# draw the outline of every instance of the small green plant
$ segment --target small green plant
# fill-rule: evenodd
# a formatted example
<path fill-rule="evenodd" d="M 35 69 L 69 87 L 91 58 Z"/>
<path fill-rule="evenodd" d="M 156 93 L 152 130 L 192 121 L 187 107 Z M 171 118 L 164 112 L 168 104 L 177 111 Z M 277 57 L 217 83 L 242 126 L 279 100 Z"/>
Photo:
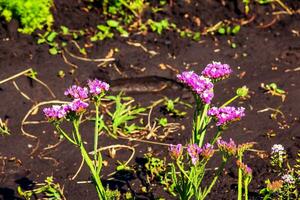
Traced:
<path fill-rule="evenodd" d="M 276 199 L 280 200 L 285 199 L 299 199 L 299 193 L 298 189 L 300 186 L 299 167 L 300 159 L 300 154 L 298 154 L 298 159 L 296 159 L 296 164 L 293 166 L 290 165 L 288 159 L 287 154 L 284 148 L 281 144 L 276 144 L 272 145 L 271 158 L 270 162 L 274 169 L 273 170 L 280 178 L 274 181 L 270 181 L 268 178 L 265 182 L 267 186 L 261 190 L 260 193 L 263 197 L 263 200 L 271 200 Z"/>
<path fill-rule="evenodd" d="M 156 179 L 160 181 L 162 181 L 166 172 L 166 165 L 165 160 L 162 160 L 158 158 L 154 157 L 153 156 L 152 154 L 148 153 L 149 154 L 145 154 L 145 159 L 146 157 L 147 161 L 145 165 L 146 170 L 148 174 L 147 177 L 149 181 Z"/>
<path fill-rule="evenodd" d="M 131 121 L 135 119 L 141 114 L 146 111 L 146 108 L 135 106 L 132 105 L 134 101 L 135 100 L 131 97 L 125 97 L 121 96 L 124 94 L 120 93 L 119 95 L 115 96 L 108 96 L 107 98 L 115 103 L 115 110 L 112 114 L 109 110 L 108 113 L 112 120 L 112 131 L 113 135 L 117 135 L 117 133 L 122 133 L 126 135 L 128 134 L 132 134 L 133 132 L 142 128 L 134 123 L 130 124 L 128 123 Z"/>
<path fill-rule="evenodd" d="M 54 20 L 52 15 L 50 9 L 53 5 L 53 0 L 0 0 L 0 13 L 5 19 L 8 23 L 12 18 L 17 18 L 20 22 L 22 27 L 18 29 L 21 33 L 30 34 L 37 29 L 42 29 L 46 26 L 50 30 Z"/>
<path fill-rule="evenodd" d="M 161 35 L 163 31 L 169 29 L 170 27 L 169 23 L 167 19 L 164 19 L 160 21 L 154 21 L 151 19 L 149 19 L 146 24 L 148 24 L 153 32 L 155 32 L 159 34 L 160 35 Z"/>
<path fill-rule="evenodd" d="M 51 55 L 55 55 L 61 52 L 61 48 L 59 44 L 59 43 L 56 42 L 55 39 L 58 35 L 59 33 L 55 31 L 48 32 L 48 31 L 43 34 L 38 34 L 39 38 L 37 42 L 39 44 L 47 43 L 48 44 L 50 48 L 49 47 L 49 52 Z"/>
<path fill-rule="evenodd" d="M 177 98 L 173 100 L 166 97 L 165 96 L 165 100 L 164 104 L 166 111 L 172 115 L 182 117 L 186 115 L 187 113 L 183 111 L 181 111 L 175 108 L 175 105 L 178 104 L 185 105 L 186 107 L 190 107 L 190 105 L 185 103 L 180 100 L 180 98 Z"/>
<path fill-rule="evenodd" d="M 240 25 L 231 26 L 229 25 L 224 25 L 218 28 L 218 33 L 221 35 L 235 35 L 239 32 L 241 27 L 240 26 Z"/>
<path fill-rule="evenodd" d="M 58 183 L 54 183 L 53 178 L 54 177 L 47 177 L 44 183 L 40 183 L 36 184 L 37 188 L 30 190 L 23 191 L 21 187 L 19 185 L 18 190 L 19 195 L 26 199 L 27 200 L 36 199 L 37 196 L 41 196 L 43 198 L 41 199 L 56 200 L 65 200 L 66 198 L 64 197 L 63 190 Z"/>
<path fill-rule="evenodd" d="M 278 87 L 276 83 L 272 83 L 268 84 L 261 83 L 261 88 L 265 90 L 265 92 L 271 94 L 273 96 L 277 96 L 281 97 L 282 101 L 284 101 L 286 97 L 286 92 L 282 89 Z"/>

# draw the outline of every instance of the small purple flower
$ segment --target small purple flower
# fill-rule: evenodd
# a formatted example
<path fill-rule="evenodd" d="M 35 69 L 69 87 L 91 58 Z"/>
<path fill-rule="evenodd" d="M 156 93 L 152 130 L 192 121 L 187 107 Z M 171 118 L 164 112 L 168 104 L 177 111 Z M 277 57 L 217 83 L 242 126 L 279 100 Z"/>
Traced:
<path fill-rule="evenodd" d="M 230 138 L 229 142 L 223 141 L 225 140 L 219 139 L 217 141 L 217 145 L 220 150 L 221 151 L 225 153 L 230 156 L 235 155 L 237 150 L 237 147 L 234 141 Z"/>
<path fill-rule="evenodd" d="M 182 149 L 182 144 L 179 144 L 175 145 L 171 144 L 169 147 L 169 151 L 172 158 L 177 159 L 182 155 L 183 147 Z"/>
<path fill-rule="evenodd" d="M 74 100 L 65 107 L 65 110 L 70 111 L 76 112 L 76 113 L 84 111 L 88 106 L 89 104 L 79 99 L 76 99 Z"/>
<path fill-rule="evenodd" d="M 206 144 L 202 147 L 200 155 L 203 157 L 208 160 L 209 159 L 213 156 L 214 152 L 214 150 L 213 145 L 212 145 L 208 143 Z"/>
<path fill-rule="evenodd" d="M 295 180 L 293 176 L 289 174 L 286 174 L 281 177 L 284 183 L 289 184 L 294 184 L 295 182 Z"/>
<path fill-rule="evenodd" d="M 44 108 L 43 111 L 45 115 L 48 119 L 54 120 L 58 120 L 65 117 L 67 113 L 64 108 L 63 106 L 55 105 L 51 106 L 53 107 L 48 108 Z"/>
<path fill-rule="evenodd" d="M 222 126 L 226 125 L 231 122 L 238 120 L 244 116 L 245 116 L 244 110 L 246 109 L 242 107 L 237 108 L 229 106 L 226 107 L 223 107 L 219 108 L 213 107 L 209 110 L 208 111 L 208 115 L 215 118 L 217 122 L 216 125 L 218 126 Z"/>
<path fill-rule="evenodd" d="M 108 83 L 101 81 L 97 79 L 93 79 L 95 80 L 88 80 L 88 84 L 90 91 L 89 91 L 92 95 L 96 95 L 95 96 L 100 94 L 104 91 L 108 91 L 110 86 L 109 85 Z"/>
<path fill-rule="evenodd" d="M 201 152 L 202 151 L 200 147 L 196 144 L 190 144 L 192 145 L 188 145 L 187 149 L 188 153 L 190 156 L 192 160 L 192 162 L 195 166 L 196 164 L 199 159 L 199 155 Z"/>
<path fill-rule="evenodd" d="M 69 96 L 75 99 L 84 99 L 88 98 L 88 89 L 86 87 L 82 87 L 75 85 L 73 85 L 64 92 L 64 95 Z"/>
<path fill-rule="evenodd" d="M 214 95 L 213 90 L 213 84 L 209 79 L 204 77 L 205 76 L 200 76 L 195 73 L 192 71 L 186 71 L 179 74 L 178 73 L 177 77 L 180 81 L 188 86 L 192 89 L 192 91 L 199 95 L 203 103 L 208 104 L 210 104 L 212 99 Z"/>
<path fill-rule="evenodd" d="M 223 64 L 219 62 L 215 62 L 213 61 L 212 63 L 208 64 L 204 70 L 202 71 L 202 75 L 208 78 L 217 80 L 227 78 L 230 74 L 232 71 L 229 65 L 227 64 Z"/>

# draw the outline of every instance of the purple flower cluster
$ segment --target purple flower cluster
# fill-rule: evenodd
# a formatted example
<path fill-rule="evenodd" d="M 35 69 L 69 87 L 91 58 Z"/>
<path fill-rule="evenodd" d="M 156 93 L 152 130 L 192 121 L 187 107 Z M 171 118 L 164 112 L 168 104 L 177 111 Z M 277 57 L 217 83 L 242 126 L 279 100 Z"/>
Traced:
<path fill-rule="evenodd" d="M 88 80 L 88 85 L 90 90 L 89 92 L 93 95 L 98 95 L 102 93 L 104 91 L 108 91 L 110 86 L 109 85 L 108 83 L 101 81 L 97 79 L 93 79 L 95 80 Z"/>
<path fill-rule="evenodd" d="M 207 114 L 210 116 L 215 118 L 217 122 L 216 124 L 217 126 L 221 126 L 226 125 L 231 122 L 234 121 L 238 120 L 244 116 L 245 114 L 244 112 L 245 108 L 241 107 L 237 108 L 229 106 L 225 107 L 220 107 L 222 108 L 213 107 L 210 109 L 209 109 Z"/>
<path fill-rule="evenodd" d="M 228 77 L 232 71 L 229 65 L 227 64 L 223 64 L 219 62 L 213 62 L 209 64 L 208 64 L 204 70 L 202 71 L 202 75 L 208 78 L 216 80 L 223 79 Z"/>
<path fill-rule="evenodd" d="M 67 104 L 67 111 L 79 112 L 83 111 L 87 108 L 89 104 L 79 99 L 76 99 L 71 102 L 72 103 Z"/>
<path fill-rule="evenodd" d="M 65 106 L 53 105 L 52 107 L 48 108 L 44 108 L 43 111 L 46 117 L 52 120 L 58 120 L 65 117 L 67 113 L 67 111 Z"/>
<path fill-rule="evenodd" d="M 75 85 L 72 86 L 65 91 L 64 94 L 73 98 L 74 99 L 71 103 L 64 105 L 61 106 L 57 105 L 52 105 L 54 106 L 48 108 L 44 108 L 43 111 L 46 117 L 51 120 L 58 120 L 63 118 L 67 116 L 68 113 L 72 112 L 79 113 L 85 111 L 89 104 L 83 100 L 89 98 L 89 93 L 94 96 L 99 94 L 104 91 L 107 91 L 109 88 L 109 84 L 105 83 L 96 79 L 94 80 L 90 80 L 89 79 L 88 84 L 90 91 L 89 91 L 87 87 L 82 87 Z"/>
<path fill-rule="evenodd" d="M 48 108 L 44 108 L 43 111 L 46 117 L 51 120 L 58 120 L 64 118 L 68 113 L 73 112 L 78 113 L 82 112 L 88 107 L 88 103 L 85 102 L 79 99 L 76 99 L 71 102 L 71 103 L 64 105 L 61 106 L 57 105 L 53 105 L 53 106 Z"/>
<path fill-rule="evenodd" d="M 213 156 L 214 152 L 214 150 L 213 145 L 212 145 L 208 143 L 206 144 L 202 147 L 200 155 L 204 158 L 208 160 L 209 159 Z"/>
<path fill-rule="evenodd" d="M 198 75 L 192 71 L 186 71 L 179 74 L 178 73 L 177 78 L 183 83 L 190 87 L 195 93 L 199 95 L 203 103 L 208 104 L 210 104 L 212 99 L 214 95 L 213 90 L 213 83 L 207 78 Z"/>
<path fill-rule="evenodd" d="M 187 149 L 188 153 L 190 156 L 192 160 L 192 162 L 195 166 L 196 165 L 199 159 L 199 155 L 201 152 L 201 148 L 196 144 L 192 144 L 188 145 Z"/>
<path fill-rule="evenodd" d="M 207 160 L 211 158 L 213 156 L 214 152 L 213 146 L 211 144 L 207 143 L 202 148 L 200 147 L 196 144 L 192 144 L 188 145 L 187 150 L 188 153 L 191 158 L 193 165 L 196 165 L 199 160 L 200 156 Z"/>
<path fill-rule="evenodd" d="M 219 139 L 217 141 L 217 145 L 221 152 L 223 152 L 230 156 L 235 155 L 237 150 L 237 147 L 234 141 L 230 138 L 229 142 L 223 141 L 225 140 Z"/>
<path fill-rule="evenodd" d="M 182 144 L 179 144 L 175 145 L 171 144 L 169 147 L 169 151 L 172 158 L 177 159 L 182 155 L 183 147 L 182 149 Z"/>
<path fill-rule="evenodd" d="M 82 87 L 75 85 L 73 85 L 64 92 L 64 95 L 69 96 L 75 99 L 84 99 L 88 98 L 88 89 L 86 87 Z"/>

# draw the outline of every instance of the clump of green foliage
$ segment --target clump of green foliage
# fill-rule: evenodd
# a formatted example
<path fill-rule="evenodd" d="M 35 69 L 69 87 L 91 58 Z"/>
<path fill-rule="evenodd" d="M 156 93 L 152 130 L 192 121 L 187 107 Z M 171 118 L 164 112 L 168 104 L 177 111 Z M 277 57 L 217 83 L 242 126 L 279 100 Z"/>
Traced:
<path fill-rule="evenodd" d="M 36 184 L 37 188 L 30 190 L 23 191 L 20 186 L 19 188 L 18 186 L 18 191 L 19 195 L 23 197 L 24 199 L 29 200 L 36 197 L 38 196 L 36 195 L 40 195 L 46 199 L 53 200 L 65 200 L 66 198 L 64 197 L 63 190 L 58 183 L 54 183 L 53 177 L 47 177 L 44 182 L 45 183 L 40 183 Z"/>
<path fill-rule="evenodd" d="M 43 29 L 46 25 L 50 29 L 54 21 L 53 16 L 50 9 L 53 4 L 53 0 L 0 0 L 0 15 L 4 17 L 7 22 L 11 21 L 12 18 L 18 19 L 20 22 L 22 27 L 17 30 L 25 34 L 30 34 L 37 29 Z"/>

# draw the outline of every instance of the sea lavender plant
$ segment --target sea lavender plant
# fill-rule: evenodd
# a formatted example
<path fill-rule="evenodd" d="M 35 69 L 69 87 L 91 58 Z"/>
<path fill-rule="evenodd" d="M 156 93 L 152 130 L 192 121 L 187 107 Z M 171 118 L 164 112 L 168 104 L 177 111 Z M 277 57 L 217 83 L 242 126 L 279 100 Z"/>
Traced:
<path fill-rule="evenodd" d="M 81 154 L 85 162 L 89 168 L 94 182 L 99 199 L 104 200 L 108 199 L 107 191 L 104 187 L 100 178 L 100 174 L 102 166 L 102 156 L 100 152 L 98 152 L 98 137 L 99 133 L 104 126 L 102 119 L 99 113 L 99 108 L 101 103 L 101 99 L 109 89 L 109 85 L 106 83 L 96 79 L 94 80 L 89 80 L 88 85 L 89 89 L 86 87 L 82 87 L 74 85 L 67 89 L 64 94 L 74 99 L 73 101 L 67 104 L 63 105 L 54 105 L 48 108 L 44 108 L 43 111 L 48 120 L 54 125 L 60 134 L 70 142 L 80 149 Z M 90 103 L 94 103 L 96 111 L 95 121 L 94 140 L 94 160 L 90 157 L 83 142 L 81 133 L 80 132 L 80 125 L 82 122 L 82 118 L 88 107 Z M 69 134 L 62 129 L 61 124 L 65 119 L 73 123 L 73 129 L 72 134 Z"/>
<path fill-rule="evenodd" d="M 237 156 L 238 152 L 242 152 L 239 160 L 242 162 L 242 154 L 247 148 L 245 147 L 237 146 L 232 139 L 228 142 L 219 139 L 222 133 L 229 125 L 231 123 L 240 119 L 245 116 L 244 109 L 243 107 L 235 108 L 237 107 L 227 106 L 239 97 L 246 97 L 248 92 L 248 88 L 244 87 L 237 89 L 235 96 L 227 101 L 220 108 L 214 107 L 210 108 L 214 94 L 213 87 L 216 82 L 226 78 L 230 75 L 232 71 L 229 65 L 216 62 L 213 62 L 206 67 L 200 75 L 199 75 L 192 71 L 187 71 L 183 72 L 177 76 L 178 80 L 190 88 L 193 93 L 196 103 L 194 116 L 192 137 L 190 143 L 187 147 L 187 153 L 190 157 L 189 162 L 186 162 L 182 152 L 179 156 L 174 156 L 178 151 L 174 146 L 170 146 L 170 156 L 176 160 L 176 165 L 172 163 L 172 179 L 175 190 L 179 195 L 180 199 L 188 200 L 192 198 L 197 200 L 206 198 L 215 184 L 227 161 L 230 156 Z M 215 150 L 213 147 L 216 142 L 222 157 L 222 161 L 211 182 L 212 183 L 202 189 L 201 183 L 205 174 L 205 166 L 214 154 Z M 203 145 L 208 126 L 212 119 L 216 120 L 216 125 L 218 130 L 216 134 L 210 139 L 210 143 Z"/>
<path fill-rule="evenodd" d="M 216 134 L 213 140 L 212 144 L 214 144 L 216 140 L 220 135 L 223 129 L 227 126 L 232 122 L 237 120 L 244 116 L 244 108 L 240 107 L 240 108 L 231 107 L 227 106 L 232 102 L 239 97 L 243 97 L 247 96 L 248 90 L 245 86 L 237 90 L 236 95 L 225 103 L 219 108 L 214 107 L 210 109 L 210 105 L 214 96 L 214 90 L 213 92 L 214 85 L 213 83 L 226 78 L 233 72 L 228 64 L 222 64 L 218 62 L 212 62 L 206 66 L 206 68 L 202 71 L 201 76 L 192 71 L 186 71 L 181 73 L 177 75 L 178 80 L 190 88 L 194 95 L 196 106 L 194 116 L 194 127 L 191 140 L 192 144 L 196 143 L 201 147 L 203 143 L 206 133 L 208 125 L 213 117 L 217 121 L 217 125 L 219 128 L 219 133 Z"/>

